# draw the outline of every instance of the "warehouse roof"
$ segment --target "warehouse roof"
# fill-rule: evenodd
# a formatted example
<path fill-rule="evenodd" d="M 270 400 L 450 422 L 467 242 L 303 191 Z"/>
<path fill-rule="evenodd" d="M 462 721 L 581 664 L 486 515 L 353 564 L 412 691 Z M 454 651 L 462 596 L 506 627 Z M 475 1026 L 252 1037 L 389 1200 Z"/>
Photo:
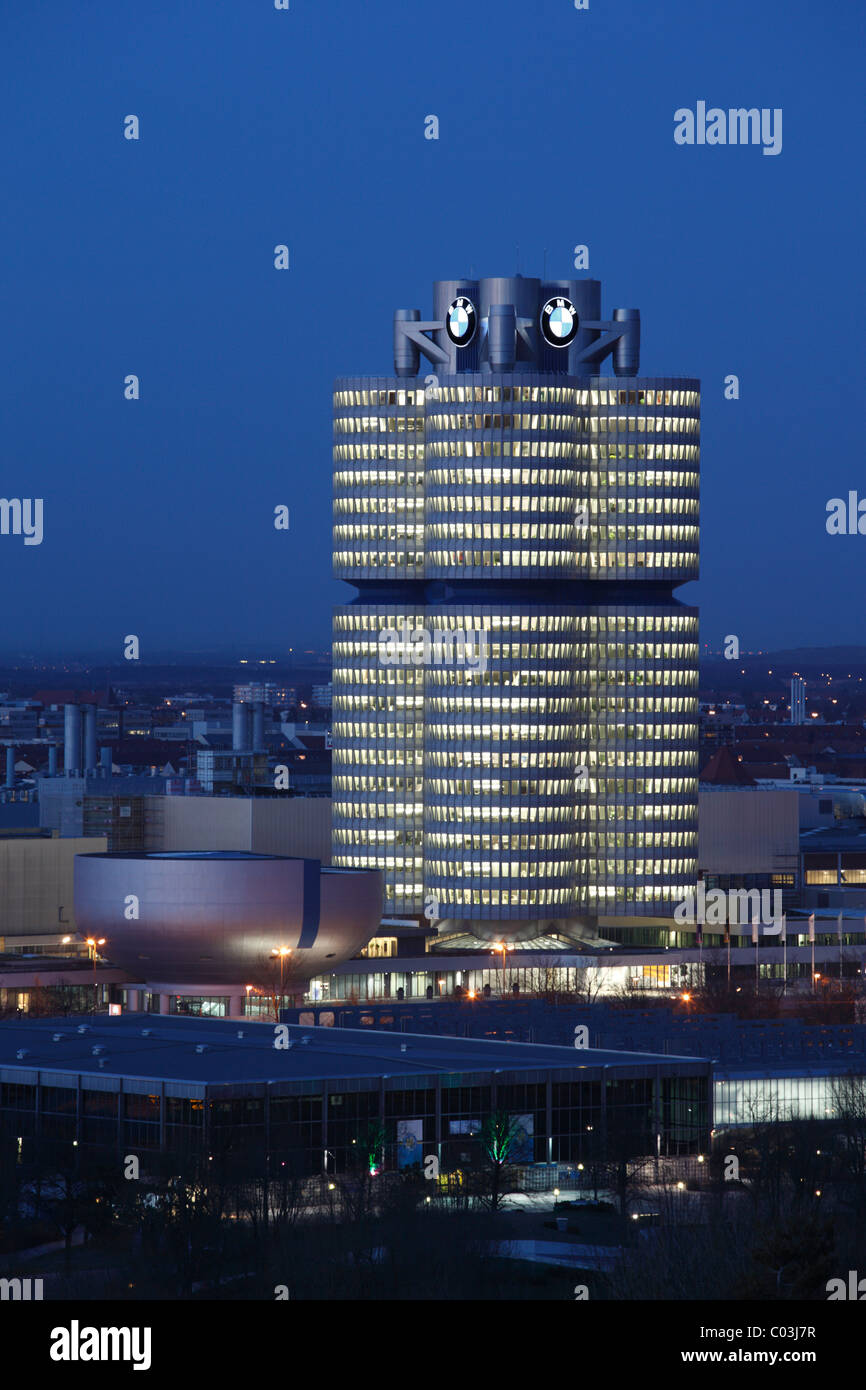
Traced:
<path fill-rule="evenodd" d="M 435 1073 L 571 1070 L 578 1068 L 616 1067 L 626 1073 L 660 1064 L 667 1071 L 705 1072 L 708 1064 L 703 1059 L 416 1034 L 172 1017 L 138 1014 L 78 1022 L 76 1017 L 0 1023 L 0 1069 L 7 1077 L 10 1069 L 190 1082 L 213 1085 L 273 1081 L 426 1076 Z M 287 1030 L 279 1036 L 291 1046 L 275 1047 L 277 1026 Z"/>

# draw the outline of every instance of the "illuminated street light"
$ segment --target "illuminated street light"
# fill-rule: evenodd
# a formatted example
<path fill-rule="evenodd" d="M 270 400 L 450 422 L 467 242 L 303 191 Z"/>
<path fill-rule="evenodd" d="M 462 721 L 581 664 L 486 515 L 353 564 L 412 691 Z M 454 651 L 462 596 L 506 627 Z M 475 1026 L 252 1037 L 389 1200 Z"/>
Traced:
<path fill-rule="evenodd" d="M 278 959 L 280 964 L 280 1001 L 283 996 L 284 972 L 285 959 L 291 954 L 291 948 L 284 946 L 272 948 L 271 956 Z M 275 1000 L 275 1021 L 279 1021 L 279 1007 Z"/>
<path fill-rule="evenodd" d="M 98 984 L 96 968 L 98 951 L 98 947 L 106 945 L 106 938 L 99 938 L 87 937 L 85 943 L 88 948 L 89 957 L 93 964 L 93 979 L 95 992 L 98 990 Z M 94 1011 L 96 1007 L 97 998 L 95 993 L 94 1000 Z"/>
<path fill-rule="evenodd" d="M 510 947 L 506 942 L 494 942 L 492 953 L 501 951 L 502 955 L 502 995 L 505 996 L 506 980 L 506 954 Z"/>

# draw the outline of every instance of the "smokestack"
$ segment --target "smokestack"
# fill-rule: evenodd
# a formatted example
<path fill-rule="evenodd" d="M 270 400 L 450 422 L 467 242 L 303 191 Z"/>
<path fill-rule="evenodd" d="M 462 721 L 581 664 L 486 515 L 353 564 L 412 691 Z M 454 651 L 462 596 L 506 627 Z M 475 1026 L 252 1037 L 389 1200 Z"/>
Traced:
<path fill-rule="evenodd" d="M 14 788 L 15 782 L 15 749 L 11 746 L 7 746 L 6 751 L 6 782 L 5 784 L 7 788 Z"/>
<path fill-rule="evenodd" d="M 251 744 L 251 712 L 249 706 L 242 702 L 234 702 L 232 709 L 232 751 L 249 751 Z"/>
<path fill-rule="evenodd" d="M 85 709 L 84 734 L 84 768 L 85 774 L 95 773 L 97 766 L 97 710 L 95 705 L 87 705 Z"/>
<path fill-rule="evenodd" d="M 57 747 L 56 743 L 49 744 L 48 755 L 48 777 L 56 777 L 58 764 Z"/>
<path fill-rule="evenodd" d="M 102 775 L 106 778 L 110 778 L 112 774 L 112 749 L 108 746 L 103 746 L 100 751 L 100 764 L 102 771 Z"/>
<path fill-rule="evenodd" d="M 265 751 L 264 730 L 264 706 L 262 701 L 258 701 L 253 704 L 252 713 L 252 750 L 256 752 Z"/>
<path fill-rule="evenodd" d="M 79 774 L 81 769 L 81 714 L 80 709 L 77 705 L 67 704 L 64 708 L 64 772 L 66 776 L 74 776 Z"/>

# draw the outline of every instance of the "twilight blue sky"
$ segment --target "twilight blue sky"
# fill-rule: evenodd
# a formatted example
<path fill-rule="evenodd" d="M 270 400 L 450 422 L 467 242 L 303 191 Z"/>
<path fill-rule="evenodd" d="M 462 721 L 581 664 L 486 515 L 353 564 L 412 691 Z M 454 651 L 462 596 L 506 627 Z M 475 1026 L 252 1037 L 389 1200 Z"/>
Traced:
<path fill-rule="evenodd" d="M 826 500 L 866 486 L 863 452 L 863 13 L 859 0 L 821 6 L 801 0 L 594 0 L 581 12 L 568 0 L 369 0 L 296 0 L 282 13 L 268 0 L 6 1 L 0 21 L 0 253 L 2 496 L 44 498 L 44 543 L 0 535 L 1 653 L 121 652 L 122 635 L 135 631 L 147 651 L 327 645 L 331 605 L 351 591 L 330 579 L 330 384 L 337 373 L 390 372 L 392 309 L 430 306 L 430 282 L 440 277 L 513 273 L 537 274 L 570 275 L 575 243 L 590 246 L 590 272 L 603 281 L 603 310 L 636 304 L 643 314 L 642 373 L 699 375 L 703 382 L 702 580 L 678 593 L 701 604 L 703 643 L 737 633 L 745 649 L 861 641 L 866 538 L 826 535 Z M 708 105 L 783 108 L 783 152 L 772 158 L 756 147 L 678 147 L 673 140 L 675 108 Z M 272 529 L 275 504 L 291 507 L 289 533 Z M 140 375 L 141 400 L 123 400 L 125 374 Z M 723 400 L 725 374 L 739 374 L 741 400 Z M 273 269 L 275 244 L 289 244 L 292 269 Z M 123 118 L 140 117 L 140 141 L 123 139 Z M 439 115 L 440 140 L 423 139 L 426 114 Z"/>

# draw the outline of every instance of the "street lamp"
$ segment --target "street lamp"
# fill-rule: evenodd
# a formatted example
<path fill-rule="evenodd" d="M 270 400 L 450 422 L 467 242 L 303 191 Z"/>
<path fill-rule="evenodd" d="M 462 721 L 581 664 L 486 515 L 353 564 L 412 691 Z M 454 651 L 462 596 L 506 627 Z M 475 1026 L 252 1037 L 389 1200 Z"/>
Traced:
<path fill-rule="evenodd" d="M 93 964 L 93 979 L 95 991 L 98 991 L 98 985 L 96 967 L 98 948 L 106 944 L 106 938 L 98 938 L 88 937 L 86 940 L 89 956 Z M 95 993 L 94 1002 L 94 1010 L 98 1001 Z"/>
<path fill-rule="evenodd" d="M 283 996 L 284 968 L 286 959 L 291 953 L 291 948 L 284 946 L 279 946 L 281 947 L 272 949 L 271 956 L 279 959 L 280 969 L 280 1000 Z M 275 1001 L 275 1021 L 279 1021 L 279 1013 L 278 1006 Z"/>
<path fill-rule="evenodd" d="M 510 948 L 506 942 L 495 942 L 491 954 L 501 950 L 502 955 L 502 996 L 505 997 L 506 979 L 506 953 Z"/>

